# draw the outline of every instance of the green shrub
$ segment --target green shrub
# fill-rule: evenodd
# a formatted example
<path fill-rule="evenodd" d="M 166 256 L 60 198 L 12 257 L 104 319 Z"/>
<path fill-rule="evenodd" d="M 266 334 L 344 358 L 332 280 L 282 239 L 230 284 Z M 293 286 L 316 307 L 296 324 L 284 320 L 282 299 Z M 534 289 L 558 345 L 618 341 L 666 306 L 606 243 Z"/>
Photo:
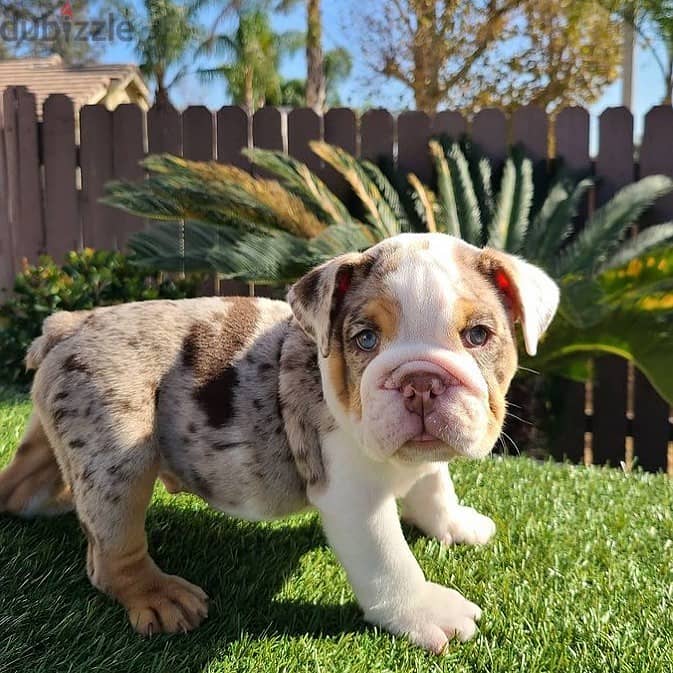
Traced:
<path fill-rule="evenodd" d="M 15 280 L 13 294 L 0 308 L 0 371 L 5 382 L 27 383 L 30 379 L 30 373 L 25 372 L 23 361 L 27 347 L 41 332 L 42 323 L 47 316 L 59 310 L 79 310 L 131 301 L 158 299 L 176 299 L 196 295 L 200 279 L 196 276 L 176 280 L 164 278 L 162 274 L 131 264 L 126 256 L 117 252 L 97 251 L 87 248 L 80 252 L 69 252 L 62 267 L 49 256 L 42 256 L 36 266 L 25 264 Z"/>

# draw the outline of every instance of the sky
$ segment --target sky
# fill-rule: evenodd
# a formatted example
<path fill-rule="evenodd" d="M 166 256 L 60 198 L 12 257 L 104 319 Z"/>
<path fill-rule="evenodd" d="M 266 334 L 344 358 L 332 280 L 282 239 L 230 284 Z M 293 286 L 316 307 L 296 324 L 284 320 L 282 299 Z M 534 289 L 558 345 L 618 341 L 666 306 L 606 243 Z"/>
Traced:
<path fill-rule="evenodd" d="M 353 70 L 349 79 L 340 86 L 341 104 L 354 107 L 375 106 L 398 110 L 413 107 L 413 98 L 410 91 L 398 83 L 387 81 L 380 86 L 374 98 L 362 81 L 368 71 L 358 53 L 349 24 L 354 18 L 354 10 L 362 0 L 322 0 L 324 50 L 343 46 L 350 52 L 353 59 Z M 645 47 L 637 49 L 635 62 L 633 107 L 636 139 L 640 137 L 645 113 L 654 105 L 660 103 L 663 93 L 663 83 L 655 59 Z M 189 76 L 180 82 L 171 93 L 176 105 L 181 108 L 191 104 L 204 104 L 214 110 L 229 102 L 224 84 L 217 83 L 201 84 L 196 76 Z M 592 119 L 592 148 L 596 143 L 598 117 L 604 109 L 621 104 L 621 82 L 617 81 L 606 89 L 601 99 L 590 107 Z M 305 30 L 305 17 L 304 2 L 299 2 L 293 11 L 285 15 L 273 13 L 272 24 L 276 31 L 295 30 Z M 286 78 L 304 78 L 306 69 L 304 53 L 302 51 L 283 60 L 281 71 Z M 116 42 L 102 55 L 105 62 L 134 62 L 136 58 L 128 43 Z M 204 23 L 208 24 L 210 15 L 204 14 Z M 228 27 L 234 29 L 233 18 Z"/>

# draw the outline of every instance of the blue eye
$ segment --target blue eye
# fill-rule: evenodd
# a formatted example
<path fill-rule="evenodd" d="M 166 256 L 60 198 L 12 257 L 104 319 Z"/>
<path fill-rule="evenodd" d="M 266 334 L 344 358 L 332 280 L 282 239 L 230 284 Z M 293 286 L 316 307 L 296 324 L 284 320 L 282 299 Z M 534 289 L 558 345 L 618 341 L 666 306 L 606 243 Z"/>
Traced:
<path fill-rule="evenodd" d="M 364 329 L 355 336 L 355 340 L 358 347 L 359 348 L 364 351 L 371 351 L 377 347 L 379 340 L 378 335 L 372 329 Z"/>
<path fill-rule="evenodd" d="M 490 337 L 490 333 L 487 327 L 483 325 L 477 325 L 465 331 L 463 336 L 469 347 L 479 347 L 484 345 Z"/>

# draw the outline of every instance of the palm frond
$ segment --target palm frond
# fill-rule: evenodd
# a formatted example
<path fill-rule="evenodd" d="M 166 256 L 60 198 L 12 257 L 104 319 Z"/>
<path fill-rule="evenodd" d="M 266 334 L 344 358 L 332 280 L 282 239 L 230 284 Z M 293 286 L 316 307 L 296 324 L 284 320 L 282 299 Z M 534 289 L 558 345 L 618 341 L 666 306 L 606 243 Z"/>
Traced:
<path fill-rule="evenodd" d="M 493 217 L 487 226 L 487 244 L 491 247 L 502 250 L 505 249 L 508 233 L 508 229 L 513 205 L 516 188 L 516 169 L 512 159 L 508 158 L 504 165 L 499 191 L 496 198 L 496 205 Z"/>
<path fill-rule="evenodd" d="M 406 213 L 401 202 L 399 193 L 380 168 L 371 162 L 363 159 L 360 163 L 361 167 L 370 178 L 377 185 L 382 197 L 387 203 L 397 220 L 401 231 L 410 231 L 411 227 Z"/>
<path fill-rule="evenodd" d="M 519 148 L 515 148 L 511 155 L 505 162 L 493 217 L 487 227 L 487 245 L 515 254 L 520 252 L 526 241 L 534 191 L 532 163 Z"/>
<path fill-rule="evenodd" d="M 238 168 L 213 162 L 195 162 L 168 155 L 153 155 L 142 164 L 155 175 L 148 180 L 134 185 L 132 202 L 121 188 L 113 188 L 104 199 L 107 204 L 121 207 L 143 216 L 155 219 L 155 215 L 150 207 L 158 195 L 164 200 L 160 202 L 166 215 L 163 219 L 180 217 L 186 219 L 217 224 L 226 224 L 236 219 L 243 227 L 249 228 L 256 225 L 268 229 L 280 229 L 308 239 L 323 230 L 326 225 L 310 210 L 306 207 L 300 198 L 292 194 L 276 181 L 258 179 Z"/>
<path fill-rule="evenodd" d="M 530 211 L 533 199 L 534 189 L 532 171 L 532 162 L 519 151 L 516 151 L 514 157 L 516 172 L 515 188 L 507 234 L 505 248 L 508 252 L 516 254 L 520 252 L 524 242 L 528 228 Z"/>
<path fill-rule="evenodd" d="M 529 229 L 525 244 L 525 253 L 528 259 L 541 265 L 546 268 L 552 267 L 561 246 L 573 230 L 573 219 L 577 214 L 581 200 L 588 189 L 592 187 L 595 182 L 590 178 L 586 178 L 578 183 L 569 194 L 565 181 L 561 180 L 553 184 L 542 206 L 535 217 Z"/>
<path fill-rule="evenodd" d="M 458 216 L 457 207 L 451 172 L 443 147 L 437 141 L 430 141 L 429 146 L 434 162 L 437 179 L 438 199 L 436 226 L 438 231 L 458 237 L 461 235 L 460 222 Z"/>
<path fill-rule="evenodd" d="M 271 172 L 280 179 L 283 185 L 290 189 L 304 201 L 305 205 L 315 211 L 320 218 L 328 224 L 350 222 L 352 218 L 346 207 L 315 174 L 311 172 L 305 164 L 281 152 L 257 148 L 251 149 L 246 148 L 241 152 L 255 164 Z"/>
<path fill-rule="evenodd" d="M 490 161 L 485 157 L 481 157 L 476 164 L 471 170 L 475 194 L 478 202 L 482 225 L 482 239 L 478 245 L 482 245 L 486 242 L 483 238 L 484 234 L 484 223 L 488 223 L 493 220 L 495 212 L 495 205 L 492 184 L 492 169 Z"/>
<path fill-rule="evenodd" d="M 622 266 L 635 259 L 641 256 L 656 246 L 673 241 L 673 222 L 669 222 L 660 224 L 650 227 L 639 233 L 635 237 L 624 242 L 618 249 L 603 265 L 600 269 L 600 272 Z"/>
<path fill-rule="evenodd" d="M 341 148 L 318 141 L 311 141 L 310 146 L 315 153 L 345 178 L 366 210 L 368 222 L 380 240 L 400 233 L 400 225 L 393 210 L 382 196 L 378 187 L 356 159 Z"/>
<path fill-rule="evenodd" d="M 437 227 L 435 217 L 436 198 L 432 191 L 425 186 L 421 182 L 415 174 L 411 173 L 408 176 L 408 180 L 412 188 L 412 197 L 419 217 L 425 225 L 428 231 L 433 233 L 437 232 Z"/>
<path fill-rule="evenodd" d="M 361 223 L 352 222 L 330 226 L 310 241 L 309 246 L 311 254 L 315 256 L 317 264 L 347 252 L 366 250 L 377 242 L 370 228 Z"/>
<path fill-rule="evenodd" d="M 601 267 L 619 245 L 621 236 L 626 228 L 637 221 L 641 214 L 657 199 L 673 189 L 673 181 L 664 175 L 652 175 L 625 187 L 621 190 L 607 203 L 593 214 L 580 234 L 562 252 L 555 269 L 557 276 L 572 273 L 582 273 L 593 274 Z"/>
<path fill-rule="evenodd" d="M 482 241 L 482 224 L 480 216 L 479 206 L 467 160 L 458 143 L 453 143 L 446 157 L 450 170 L 457 215 L 461 236 L 465 241 L 474 245 L 480 245 Z"/>

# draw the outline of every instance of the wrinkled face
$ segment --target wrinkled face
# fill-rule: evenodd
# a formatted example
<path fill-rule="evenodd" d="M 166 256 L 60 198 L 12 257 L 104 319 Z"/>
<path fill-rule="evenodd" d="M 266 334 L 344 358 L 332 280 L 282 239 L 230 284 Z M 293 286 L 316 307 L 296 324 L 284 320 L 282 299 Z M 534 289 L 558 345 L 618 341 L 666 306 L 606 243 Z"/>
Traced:
<path fill-rule="evenodd" d="M 515 321 L 522 321 L 527 350 L 533 355 L 538 338 L 553 316 L 558 300 L 558 288 L 541 270 L 504 253 L 474 248 L 453 237 L 439 234 L 409 234 L 389 239 L 362 254 L 345 255 L 311 271 L 290 290 L 289 300 L 299 322 L 318 344 L 325 397 L 337 421 L 354 436 L 367 454 L 376 459 L 394 458 L 405 461 L 444 460 L 457 455 L 481 458 L 490 451 L 501 431 L 505 413 L 505 394 L 517 367 Z"/>

